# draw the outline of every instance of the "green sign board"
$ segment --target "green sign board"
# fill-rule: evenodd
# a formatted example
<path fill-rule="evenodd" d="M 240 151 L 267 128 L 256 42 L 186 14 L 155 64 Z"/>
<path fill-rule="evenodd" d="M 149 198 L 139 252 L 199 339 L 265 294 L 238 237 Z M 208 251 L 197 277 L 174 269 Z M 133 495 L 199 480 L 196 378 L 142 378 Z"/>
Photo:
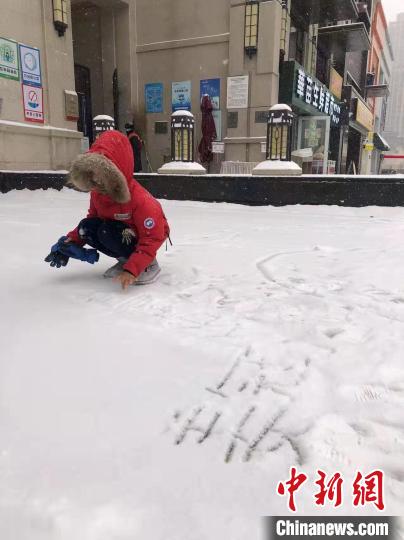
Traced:
<path fill-rule="evenodd" d="M 289 104 L 300 112 L 307 115 L 315 115 L 330 116 L 332 126 L 338 126 L 341 124 L 341 116 L 343 104 L 334 96 L 326 86 L 313 76 L 306 73 L 303 67 L 293 61 L 283 63 L 280 81 L 280 87 L 279 102 Z"/>
<path fill-rule="evenodd" d="M 5 38 L 0 38 L 0 76 L 6 78 L 16 80 L 18 81 L 20 78 L 19 67 L 19 63 L 18 46 L 16 42 Z"/>

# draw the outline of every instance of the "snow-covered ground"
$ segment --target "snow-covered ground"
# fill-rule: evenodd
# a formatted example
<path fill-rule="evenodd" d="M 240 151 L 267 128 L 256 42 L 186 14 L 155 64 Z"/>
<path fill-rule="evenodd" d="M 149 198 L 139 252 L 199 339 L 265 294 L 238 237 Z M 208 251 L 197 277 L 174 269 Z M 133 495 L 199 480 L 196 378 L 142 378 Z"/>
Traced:
<path fill-rule="evenodd" d="M 52 244 L 86 214 L 88 196 L 67 190 L 62 191 L 12 192 L 0 196 L 1 277 L 0 360 L 0 539 L 5 540 L 187 540 L 258 539 L 261 515 L 287 514 L 287 499 L 276 494 L 278 482 L 288 480 L 291 465 L 310 477 L 295 495 L 299 514 L 312 515 L 320 511 L 314 502 L 316 471 L 321 468 L 330 476 L 339 471 L 344 477 L 344 504 L 336 510 L 330 500 L 322 511 L 329 514 L 374 515 L 378 512 L 371 503 L 355 509 L 352 505 L 352 482 L 357 470 L 366 474 L 378 468 L 385 470 L 385 515 L 400 515 L 404 506 L 404 208 L 281 207 L 277 208 L 162 201 L 171 225 L 174 246 L 160 252 L 161 278 L 156 284 L 122 293 L 117 284 L 101 277 L 112 261 L 104 257 L 94 266 L 72 260 L 65 269 L 52 269 L 42 261 Z"/>

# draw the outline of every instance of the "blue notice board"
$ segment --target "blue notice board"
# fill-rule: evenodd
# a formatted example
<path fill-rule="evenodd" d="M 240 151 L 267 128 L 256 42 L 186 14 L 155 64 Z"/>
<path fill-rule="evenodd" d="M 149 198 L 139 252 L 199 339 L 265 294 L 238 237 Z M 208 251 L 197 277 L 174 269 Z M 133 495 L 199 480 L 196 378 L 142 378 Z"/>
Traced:
<path fill-rule="evenodd" d="M 215 79 L 206 79 L 200 81 L 200 101 L 202 98 L 205 94 L 208 94 L 212 102 L 213 108 L 215 110 L 220 110 L 220 78 Z"/>
<path fill-rule="evenodd" d="M 27 84 L 33 86 L 42 87 L 41 70 L 40 57 L 40 53 L 39 49 L 32 47 L 27 46 L 23 44 L 19 44 L 20 60 L 21 69 L 22 75 L 22 83 Z"/>
<path fill-rule="evenodd" d="M 172 111 L 183 110 L 191 111 L 191 81 L 184 81 L 180 82 L 172 82 Z"/>
<path fill-rule="evenodd" d="M 149 83 L 145 85 L 145 97 L 146 113 L 164 113 L 163 100 L 163 83 Z"/>

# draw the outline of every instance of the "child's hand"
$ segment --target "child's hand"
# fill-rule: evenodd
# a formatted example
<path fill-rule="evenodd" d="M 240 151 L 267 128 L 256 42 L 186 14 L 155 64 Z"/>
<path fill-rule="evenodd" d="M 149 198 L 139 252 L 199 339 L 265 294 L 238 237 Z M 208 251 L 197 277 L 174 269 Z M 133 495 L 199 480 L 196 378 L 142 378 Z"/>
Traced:
<path fill-rule="evenodd" d="M 121 285 L 123 290 L 124 290 L 135 282 L 137 278 L 130 273 L 131 272 L 124 271 L 123 272 L 114 278 L 114 281 L 120 282 Z"/>

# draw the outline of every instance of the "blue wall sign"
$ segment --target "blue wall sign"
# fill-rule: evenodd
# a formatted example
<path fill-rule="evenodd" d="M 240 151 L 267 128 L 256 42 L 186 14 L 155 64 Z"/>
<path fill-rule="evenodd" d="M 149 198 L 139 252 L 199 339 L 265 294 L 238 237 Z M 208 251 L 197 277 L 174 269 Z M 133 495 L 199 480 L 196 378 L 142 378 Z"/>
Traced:
<path fill-rule="evenodd" d="M 200 100 L 206 94 L 208 94 L 212 102 L 213 108 L 215 110 L 220 110 L 220 78 L 215 79 L 206 79 L 200 81 Z"/>
<path fill-rule="evenodd" d="M 184 81 L 180 82 L 172 82 L 172 111 L 183 110 L 191 110 L 191 81 Z"/>
<path fill-rule="evenodd" d="M 23 84 L 28 84 L 32 86 L 42 87 L 41 70 L 40 57 L 40 53 L 39 49 L 21 44 L 19 45 L 20 59 L 21 70 L 22 76 L 22 80 Z"/>
<path fill-rule="evenodd" d="M 146 113 L 164 113 L 163 98 L 163 83 L 149 83 L 145 85 L 145 99 Z"/>

